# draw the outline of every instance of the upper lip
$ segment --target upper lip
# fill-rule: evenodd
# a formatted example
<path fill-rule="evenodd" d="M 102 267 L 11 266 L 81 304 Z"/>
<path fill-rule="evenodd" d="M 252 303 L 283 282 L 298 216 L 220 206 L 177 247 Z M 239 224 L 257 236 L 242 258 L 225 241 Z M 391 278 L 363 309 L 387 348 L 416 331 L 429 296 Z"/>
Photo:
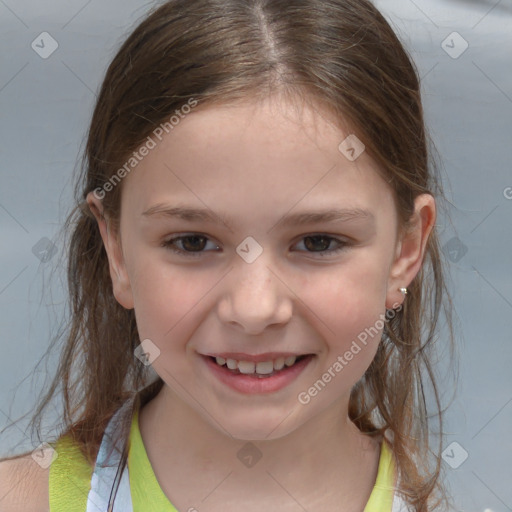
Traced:
<path fill-rule="evenodd" d="M 299 354 L 290 352 L 270 352 L 254 355 L 244 353 L 234 352 L 221 352 L 223 353 L 209 354 L 203 354 L 210 357 L 221 357 L 225 359 L 233 359 L 239 361 L 261 362 L 275 360 L 281 357 L 286 358 L 291 356 L 300 357 L 298 356 L 308 355 L 304 353 Z"/>

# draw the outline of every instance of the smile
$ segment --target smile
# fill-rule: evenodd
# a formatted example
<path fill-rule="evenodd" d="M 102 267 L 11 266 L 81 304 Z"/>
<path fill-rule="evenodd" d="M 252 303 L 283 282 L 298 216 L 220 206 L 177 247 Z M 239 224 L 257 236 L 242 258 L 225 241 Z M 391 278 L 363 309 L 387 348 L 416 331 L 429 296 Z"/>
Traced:
<path fill-rule="evenodd" d="M 315 354 L 291 355 L 280 355 L 272 357 L 270 353 L 249 358 L 243 354 L 236 354 L 241 359 L 236 359 L 227 355 L 235 356 L 235 354 L 224 354 L 222 355 L 203 355 L 203 359 L 217 381 L 240 393 L 249 394 L 258 394 L 275 392 L 286 387 L 296 379 L 315 358 Z"/>
<path fill-rule="evenodd" d="M 238 360 L 230 358 L 218 357 L 212 358 L 221 367 L 225 366 L 234 373 L 239 373 L 247 375 L 255 374 L 259 377 L 264 377 L 271 376 L 283 369 L 285 367 L 290 367 L 307 356 L 296 356 L 292 355 L 285 357 L 279 357 L 273 360 L 263 361 L 258 362 L 243 360 Z"/>

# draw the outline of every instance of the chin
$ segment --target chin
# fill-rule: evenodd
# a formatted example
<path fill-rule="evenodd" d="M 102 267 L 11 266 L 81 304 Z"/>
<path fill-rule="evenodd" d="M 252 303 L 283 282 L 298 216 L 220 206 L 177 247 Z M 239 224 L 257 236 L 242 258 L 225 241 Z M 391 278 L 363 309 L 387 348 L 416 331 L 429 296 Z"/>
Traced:
<path fill-rule="evenodd" d="M 284 411 L 279 415 L 274 413 L 270 416 L 263 411 L 254 411 L 251 413 L 239 414 L 240 421 L 237 421 L 232 413 L 224 417 L 229 417 L 229 422 L 224 422 L 220 425 L 215 425 L 219 431 L 241 441 L 267 441 L 276 440 L 289 434 L 298 428 L 297 422 L 289 422 L 291 416 L 288 411 Z"/>

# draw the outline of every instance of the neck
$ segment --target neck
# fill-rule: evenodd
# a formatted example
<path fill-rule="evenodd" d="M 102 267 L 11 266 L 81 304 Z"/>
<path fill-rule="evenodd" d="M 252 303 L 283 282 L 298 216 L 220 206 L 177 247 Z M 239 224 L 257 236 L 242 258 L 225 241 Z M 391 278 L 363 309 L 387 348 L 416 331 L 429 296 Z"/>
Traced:
<path fill-rule="evenodd" d="M 245 499 L 253 491 L 255 496 L 269 496 L 276 491 L 276 486 L 288 490 L 288 494 L 301 496 L 303 501 L 314 502 L 327 493 L 332 496 L 334 488 L 346 503 L 351 503 L 356 507 L 364 508 L 376 478 L 379 456 L 379 447 L 376 441 L 361 434 L 348 417 L 348 397 L 344 397 L 338 402 L 290 433 L 277 439 L 253 441 L 235 439 L 206 421 L 164 385 L 160 393 L 140 410 L 139 423 L 141 433 L 148 456 L 156 476 L 164 492 L 176 507 L 184 506 L 186 511 L 185 495 L 192 493 L 201 494 L 201 489 L 212 489 L 229 474 L 233 487 L 229 494 L 232 498 L 236 488 Z M 222 484 L 226 493 L 229 486 Z M 194 485 L 186 486 L 191 480 Z"/>

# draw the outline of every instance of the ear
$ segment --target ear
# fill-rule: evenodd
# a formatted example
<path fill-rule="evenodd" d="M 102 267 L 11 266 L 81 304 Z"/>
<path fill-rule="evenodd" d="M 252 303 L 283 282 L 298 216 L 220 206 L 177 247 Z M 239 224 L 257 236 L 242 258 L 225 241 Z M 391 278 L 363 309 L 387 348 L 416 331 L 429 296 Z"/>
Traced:
<path fill-rule="evenodd" d="M 133 309 L 134 305 L 133 297 L 129 279 L 126 270 L 119 233 L 113 229 L 108 220 L 103 213 L 103 206 L 101 200 L 96 196 L 94 192 L 90 192 L 87 196 L 87 203 L 97 222 L 106 252 L 108 257 L 110 274 L 112 281 L 113 289 L 113 293 L 116 299 L 121 305 L 127 309 Z"/>
<path fill-rule="evenodd" d="M 419 271 L 422 265 L 428 238 L 435 223 L 436 217 L 436 208 L 435 201 L 432 195 L 428 194 L 420 194 L 415 201 L 415 209 L 411 219 L 411 225 L 401 233 L 397 246 L 395 257 L 390 270 L 386 300 L 386 308 L 391 309 L 395 308 L 404 301 L 404 297 L 399 289 L 403 287 L 407 288 Z"/>

